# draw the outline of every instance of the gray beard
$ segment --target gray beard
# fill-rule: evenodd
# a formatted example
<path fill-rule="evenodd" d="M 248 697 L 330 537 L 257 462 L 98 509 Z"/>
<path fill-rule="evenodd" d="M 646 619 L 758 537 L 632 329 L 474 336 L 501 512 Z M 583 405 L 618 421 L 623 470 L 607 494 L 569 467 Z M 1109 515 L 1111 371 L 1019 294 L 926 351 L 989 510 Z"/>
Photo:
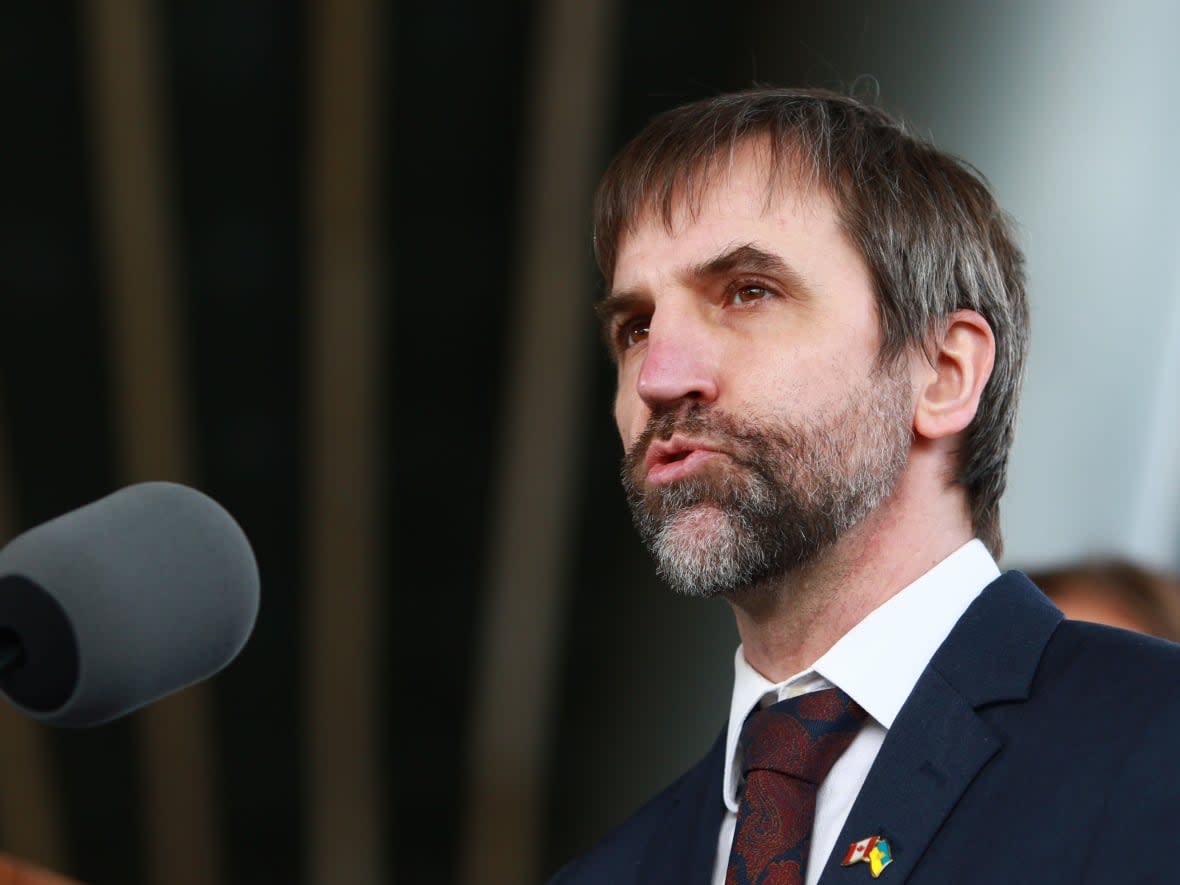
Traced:
<path fill-rule="evenodd" d="M 906 463 L 912 437 L 909 382 L 904 373 L 887 369 L 873 374 L 875 384 L 854 392 L 837 411 L 823 415 L 812 425 L 775 426 L 749 418 L 740 420 L 714 409 L 695 406 L 687 411 L 654 412 L 644 432 L 623 458 L 622 479 L 636 529 L 655 559 L 659 574 L 680 594 L 703 597 L 737 593 L 770 583 L 814 562 L 843 535 L 873 511 L 890 495 Z M 644 455 L 653 439 L 667 439 L 676 433 L 707 440 L 728 454 L 703 465 L 692 477 L 665 486 L 645 487 Z"/>

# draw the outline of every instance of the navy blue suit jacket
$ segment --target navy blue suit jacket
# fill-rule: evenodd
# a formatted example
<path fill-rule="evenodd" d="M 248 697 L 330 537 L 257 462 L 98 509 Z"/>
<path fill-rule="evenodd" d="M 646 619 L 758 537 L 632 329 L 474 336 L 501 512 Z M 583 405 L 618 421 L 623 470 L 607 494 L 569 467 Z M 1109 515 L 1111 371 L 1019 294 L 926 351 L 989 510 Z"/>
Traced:
<path fill-rule="evenodd" d="M 848 845 L 875 833 L 889 838 L 894 862 L 880 875 L 880 884 L 955 885 L 1011 883 L 1151 883 L 1180 881 L 1180 862 L 1173 848 L 1180 824 L 1180 645 L 1086 623 L 1067 621 L 1024 575 L 1011 571 L 992 583 L 965 613 L 928 665 L 889 731 L 830 857 L 810 859 L 825 864 L 820 885 L 873 882 L 867 864 L 839 866 Z M 724 733 L 702 761 L 610 834 L 593 851 L 562 869 L 550 882 L 557 885 L 709 885 L 721 816 Z"/>

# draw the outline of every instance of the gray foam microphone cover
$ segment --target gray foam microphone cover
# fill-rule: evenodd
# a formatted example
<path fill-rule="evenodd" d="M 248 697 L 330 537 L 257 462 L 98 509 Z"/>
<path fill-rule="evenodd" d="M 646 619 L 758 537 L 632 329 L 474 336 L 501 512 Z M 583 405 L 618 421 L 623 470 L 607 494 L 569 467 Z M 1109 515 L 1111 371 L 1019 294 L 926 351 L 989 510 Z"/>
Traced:
<path fill-rule="evenodd" d="M 152 482 L 131 486 L 25 532 L 0 551 L 0 631 L 12 631 L 24 646 L 25 662 L 0 678 L 0 687 L 15 705 L 33 718 L 56 725 L 85 726 L 106 722 L 216 673 L 233 659 L 246 642 L 255 622 L 259 601 L 259 577 L 255 558 L 244 533 L 227 511 L 205 494 L 174 483 Z"/>

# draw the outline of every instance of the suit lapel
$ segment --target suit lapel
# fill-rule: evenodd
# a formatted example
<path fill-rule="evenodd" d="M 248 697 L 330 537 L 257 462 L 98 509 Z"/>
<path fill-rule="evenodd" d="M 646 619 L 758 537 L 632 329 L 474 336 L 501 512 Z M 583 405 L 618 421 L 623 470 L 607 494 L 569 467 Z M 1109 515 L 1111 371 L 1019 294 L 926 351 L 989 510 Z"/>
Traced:
<path fill-rule="evenodd" d="M 675 793 L 673 804 L 662 825 L 652 835 L 645 850 L 635 882 L 644 885 L 709 885 L 724 808 L 722 796 L 722 780 L 724 761 L 725 729 L 704 759 L 683 777 Z"/>
<path fill-rule="evenodd" d="M 869 881 L 868 869 L 859 864 L 841 868 L 840 862 L 851 844 L 874 834 L 888 838 L 893 856 L 886 881 L 904 882 L 937 830 L 975 775 L 1002 745 L 1002 741 L 977 715 L 972 707 L 936 674 L 925 674 L 890 732 L 850 813 L 821 880 L 824 885 Z"/>
<path fill-rule="evenodd" d="M 850 845 L 874 834 L 888 838 L 894 862 L 881 874 L 885 882 L 906 882 L 934 836 L 979 771 L 1003 747 L 1003 739 L 979 716 L 977 709 L 986 704 L 1026 700 L 1044 647 L 1062 616 L 1023 575 L 1011 571 L 991 584 L 967 611 L 930 662 L 893 724 L 820 878 L 821 885 L 869 882 L 868 870 L 858 863 L 846 868 L 839 865 Z"/>

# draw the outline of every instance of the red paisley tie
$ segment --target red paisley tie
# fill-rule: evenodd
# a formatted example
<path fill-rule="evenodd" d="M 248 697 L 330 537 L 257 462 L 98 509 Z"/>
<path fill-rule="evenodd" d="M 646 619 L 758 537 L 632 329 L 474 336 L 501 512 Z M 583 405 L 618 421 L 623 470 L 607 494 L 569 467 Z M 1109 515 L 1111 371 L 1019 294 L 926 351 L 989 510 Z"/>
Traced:
<path fill-rule="evenodd" d="M 739 807 L 735 835 L 727 869 L 726 885 L 799 885 L 803 883 L 815 813 L 817 788 L 858 732 L 866 713 L 841 690 L 831 688 L 782 701 L 752 714 L 745 722 L 739 742 L 747 778 Z"/>

